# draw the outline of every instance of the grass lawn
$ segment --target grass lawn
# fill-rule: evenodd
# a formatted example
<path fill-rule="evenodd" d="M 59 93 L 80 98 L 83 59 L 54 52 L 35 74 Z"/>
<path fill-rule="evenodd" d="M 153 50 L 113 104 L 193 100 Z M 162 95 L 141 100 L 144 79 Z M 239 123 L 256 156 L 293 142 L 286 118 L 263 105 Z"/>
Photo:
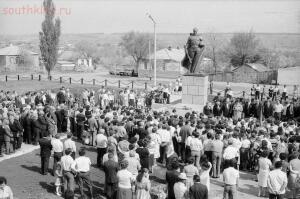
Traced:
<path fill-rule="evenodd" d="M 87 84 L 80 85 L 82 84 L 76 84 L 62 83 L 50 81 L 27 80 L 26 80 L 19 80 L 21 81 L 16 81 L 0 82 L 0 90 L 9 91 L 13 91 L 13 90 L 20 94 L 23 93 L 30 91 L 42 90 L 43 89 L 57 90 L 63 86 L 69 88 L 70 88 L 71 91 L 77 93 L 74 91 L 80 91 L 85 88 L 94 89 L 98 89 L 101 87 L 98 85 L 95 86 Z"/>

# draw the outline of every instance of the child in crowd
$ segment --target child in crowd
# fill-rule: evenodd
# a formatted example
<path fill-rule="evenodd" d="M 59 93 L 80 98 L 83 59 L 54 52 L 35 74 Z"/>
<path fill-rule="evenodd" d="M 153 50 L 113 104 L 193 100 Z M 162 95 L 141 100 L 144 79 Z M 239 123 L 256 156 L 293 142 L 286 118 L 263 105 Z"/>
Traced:
<path fill-rule="evenodd" d="M 55 182 L 56 190 L 56 195 L 60 196 L 62 195 L 61 188 L 63 184 L 63 176 L 62 171 L 63 173 L 61 162 L 58 162 L 57 165 L 55 173 L 56 178 Z"/>

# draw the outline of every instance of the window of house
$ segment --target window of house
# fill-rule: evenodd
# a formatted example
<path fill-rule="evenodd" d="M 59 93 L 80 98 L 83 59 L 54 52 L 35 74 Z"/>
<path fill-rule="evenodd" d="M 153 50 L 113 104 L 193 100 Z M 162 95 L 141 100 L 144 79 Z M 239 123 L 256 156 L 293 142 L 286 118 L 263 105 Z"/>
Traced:
<path fill-rule="evenodd" d="M 14 57 L 10 57 L 10 63 L 12 64 L 16 64 L 16 58 Z"/>
<path fill-rule="evenodd" d="M 147 62 L 144 62 L 144 69 L 147 70 Z"/>

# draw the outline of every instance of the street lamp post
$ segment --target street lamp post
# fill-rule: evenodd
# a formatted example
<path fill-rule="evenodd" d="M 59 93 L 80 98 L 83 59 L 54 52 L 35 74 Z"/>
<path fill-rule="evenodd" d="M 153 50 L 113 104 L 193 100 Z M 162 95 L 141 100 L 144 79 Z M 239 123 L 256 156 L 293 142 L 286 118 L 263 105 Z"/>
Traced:
<path fill-rule="evenodd" d="M 154 27 L 154 50 L 153 48 L 154 52 L 154 87 L 156 87 L 156 23 L 152 16 L 148 13 L 147 14 L 147 15 L 153 23 Z"/>

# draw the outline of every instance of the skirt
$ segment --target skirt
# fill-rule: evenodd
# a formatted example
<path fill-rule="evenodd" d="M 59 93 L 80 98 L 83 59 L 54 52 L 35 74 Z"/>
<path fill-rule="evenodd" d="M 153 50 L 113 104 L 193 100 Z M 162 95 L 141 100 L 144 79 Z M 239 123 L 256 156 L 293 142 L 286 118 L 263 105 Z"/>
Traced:
<path fill-rule="evenodd" d="M 258 185 L 262 187 L 267 187 L 267 182 L 268 176 L 270 171 L 268 170 L 264 170 L 260 169 L 258 175 L 257 174 L 258 180 Z"/>
<path fill-rule="evenodd" d="M 132 194 L 132 190 L 130 189 L 120 188 L 119 186 L 117 193 L 117 199 L 132 199 L 133 195 Z"/>

